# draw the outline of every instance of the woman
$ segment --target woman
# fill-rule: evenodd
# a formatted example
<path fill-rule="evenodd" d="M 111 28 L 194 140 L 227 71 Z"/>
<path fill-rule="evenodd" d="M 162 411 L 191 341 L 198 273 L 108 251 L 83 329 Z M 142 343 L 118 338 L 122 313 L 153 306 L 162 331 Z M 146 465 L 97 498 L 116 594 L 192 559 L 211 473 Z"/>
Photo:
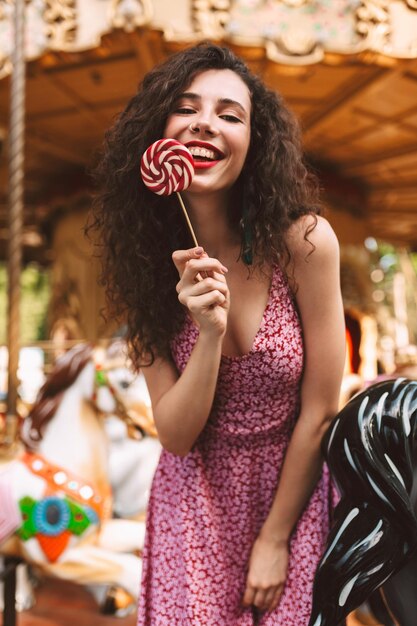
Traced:
<path fill-rule="evenodd" d="M 100 233 L 104 265 L 102 274 L 112 313 L 126 318 L 133 363 L 143 367 L 152 401 L 155 422 L 164 450 L 154 479 L 148 512 L 144 569 L 138 619 L 139 626 L 248 626 L 252 624 L 302 626 L 308 623 L 314 572 L 323 549 L 328 528 L 330 483 L 320 457 L 320 440 L 337 409 L 339 388 L 344 364 L 344 321 L 340 294 L 337 239 L 328 223 L 320 216 L 315 183 L 303 164 L 297 125 L 279 96 L 270 91 L 227 49 L 205 44 L 181 52 L 148 74 L 133 99 L 108 133 L 104 153 L 95 173 L 100 187 L 92 227 Z M 139 159 L 149 145 L 164 136 L 186 144 L 194 156 L 196 171 L 192 184 L 183 195 L 200 245 L 193 248 L 175 196 L 161 199 L 146 189 L 139 177 Z"/>

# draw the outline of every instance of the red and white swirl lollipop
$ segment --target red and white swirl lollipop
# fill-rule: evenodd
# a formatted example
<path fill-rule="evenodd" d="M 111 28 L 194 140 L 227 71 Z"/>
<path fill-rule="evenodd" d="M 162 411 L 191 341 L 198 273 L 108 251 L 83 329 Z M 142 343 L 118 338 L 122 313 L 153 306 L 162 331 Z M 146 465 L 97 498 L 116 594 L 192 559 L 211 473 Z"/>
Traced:
<path fill-rule="evenodd" d="M 181 143 L 173 139 L 163 139 L 155 142 L 145 151 L 141 161 L 141 173 L 143 181 L 150 190 L 159 195 L 170 195 L 175 192 L 179 192 L 188 188 L 192 181 L 194 174 L 194 160 L 189 150 Z"/>
<path fill-rule="evenodd" d="M 163 139 L 155 142 L 149 146 L 143 155 L 141 161 L 141 174 L 143 182 L 150 190 L 159 195 L 169 195 L 176 193 L 185 217 L 192 237 L 195 245 L 198 246 L 197 240 L 182 198 L 179 192 L 188 188 L 192 181 L 194 174 L 194 160 L 188 148 L 179 142 L 173 139 Z"/>

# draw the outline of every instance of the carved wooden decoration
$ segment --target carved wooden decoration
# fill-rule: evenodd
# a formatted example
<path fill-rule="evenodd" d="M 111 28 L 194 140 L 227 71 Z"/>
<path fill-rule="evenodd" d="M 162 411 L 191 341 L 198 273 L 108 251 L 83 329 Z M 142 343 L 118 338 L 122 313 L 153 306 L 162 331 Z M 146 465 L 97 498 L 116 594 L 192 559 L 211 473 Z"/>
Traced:
<path fill-rule="evenodd" d="M 194 29 L 198 34 L 208 38 L 219 39 L 223 37 L 225 33 L 225 27 L 229 20 L 230 16 L 231 0 L 193 0 L 192 5 L 192 18 Z"/>
<path fill-rule="evenodd" d="M 168 40 L 187 43 L 207 39 L 251 47 L 265 47 L 267 57 L 277 63 L 295 65 L 306 65 L 322 61 L 328 54 L 342 62 L 345 55 L 361 55 L 370 52 L 375 61 L 383 63 L 382 55 L 395 58 L 416 58 L 417 51 L 417 0 L 340 0 L 336 3 L 327 0 L 207 0 L 126 0 L 27 0 L 26 38 L 26 55 L 28 59 L 38 58 L 48 49 L 71 51 L 81 51 L 98 46 L 103 35 L 115 29 L 130 31 L 146 27 L 163 32 Z M 11 71 L 9 58 L 13 47 L 13 0 L 0 0 L 0 79 Z"/>
<path fill-rule="evenodd" d="M 242 46 L 265 46 L 268 58 L 277 63 L 295 65 L 308 65 L 322 61 L 329 52 L 334 63 L 337 55 L 342 63 L 344 55 L 366 55 L 370 52 L 375 62 L 387 63 L 383 57 L 414 58 L 417 54 L 417 36 L 413 35 L 413 24 L 417 25 L 417 0 L 403 0 L 394 3 L 390 0 L 341 0 L 337 3 L 308 0 L 271 0 L 267 3 L 257 0 L 236 0 L 231 3 L 230 17 L 225 29 L 227 40 Z M 404 23 L 408 26 L 403 37 L 398 36 Z"/>
<path fill-rule="evenodd" d="M 364 42 L 368 49 L 376 51 L 382 51 L 388 42 L 389 35 L 391 31 L 390 18 L 390 0 L 362 0 L 362 1 L 356 12 L 357 22 L 357 32 L 366 39 Z"/>
<path fill-rule="evenodd" d="M 0 20 L 3 20 L 6 16 L 10 16 L 10 15 L 13 10 L 13 5 L 12 0 L 1 0 L 0 3 Z"/>
<path fill-rule="evenodd" d="M 392 4 L 391 0 L 361 0 L 360 5 L 356 8 L 357 31 L 363 38 L 362 45 L 364 49 L 391 56 L 407 57 L 414 56 L 417 48 L 417 38 L 413 41 L 409 41 L 407 46 L 402 50 L 393 51 L 391 37 L 393 33 L 392 14 Z M 417 0 L 403 0 L 406 9 L 417 10 Z"/>
<path fill-rule="evenodd" d="M 46 37 L 49 47 L 53 49 L 67 49 L 76 39 L 77 20 L 76 7 L 76 0 L 44 0 L 45 9 L 43 14 L 45 25 Z"/>
<path fill-rule="evenodd" d="M 112 0 L 111 5 L 111 23 L 114 28 L 122 28 L 128 31 L 132 31 L 138 27 L 142 27 L 149 24 L 153 15 L 152 0 Z"/>
<path fill-rule="evenodd" d="M 291 7 L 299 7 L 305 4 L 307 4 L 311 2 L 311 0 L 278 0 L 280 1 L 287 5 Z"/>
<path fill-rule="evenodd" d="M 8 74 L 12 71 L 12 65 L 10 57 L 7 51 L 0 47 L 0 78 Z M 13 4 L 12 0 L 0 0 L 0 22 L 10 18 L 13 11 Z"/>

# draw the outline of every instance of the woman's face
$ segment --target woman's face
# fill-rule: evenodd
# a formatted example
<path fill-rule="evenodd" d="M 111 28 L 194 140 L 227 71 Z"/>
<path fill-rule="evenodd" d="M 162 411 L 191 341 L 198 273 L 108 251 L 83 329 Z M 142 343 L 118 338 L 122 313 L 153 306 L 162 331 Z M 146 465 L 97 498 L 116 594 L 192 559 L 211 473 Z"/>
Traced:
<path fill-rule="evenodd" d="M 186 145 L 194 156 L 195 176 L 188 191 L 192 193 L 212 192 L 230 189 L 237 180 L 244 164 L 250 143 L 250 125 L 251 103 L 250 94 L 246 85 L 236 73 L 230 70 L 207 70 L 198 74 L 174 104 L 173 112 L 168 116 L 163 138 L 173 138 Z"/>

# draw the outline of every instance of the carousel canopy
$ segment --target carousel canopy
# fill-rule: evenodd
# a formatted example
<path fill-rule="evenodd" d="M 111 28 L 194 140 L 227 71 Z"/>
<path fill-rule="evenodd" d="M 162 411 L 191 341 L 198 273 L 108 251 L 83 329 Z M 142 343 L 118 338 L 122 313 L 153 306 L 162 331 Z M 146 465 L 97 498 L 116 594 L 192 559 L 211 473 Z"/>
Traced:
<path fill-rule="evenodd" d="M 26 7 L 26 55 L 27 59 L 25 219 L 24 240 L 29 257 L 47 261 L 47 237 L 58 214 L 87 206 L 89 182 L 85 172 L 108 126 L 134 92 L 144 73 L 171 53 L 194 42 L 208 39 L 231 46 L 273 88 L 281 92 L 301 120 L 308 157 L 322 178 L 329 205 L 336 210 L 347 210 L 367 221 L 370 235 L 417 246 L 417 0 L 130 0 L 28 0 Z M 5 255 L 7 204 L 7 149 L 10 59 L 13 43 L 12 0 L 4 0 L 0 5 L 0 141 L 2 148 L 0 167 L 0 254 Z"/>

